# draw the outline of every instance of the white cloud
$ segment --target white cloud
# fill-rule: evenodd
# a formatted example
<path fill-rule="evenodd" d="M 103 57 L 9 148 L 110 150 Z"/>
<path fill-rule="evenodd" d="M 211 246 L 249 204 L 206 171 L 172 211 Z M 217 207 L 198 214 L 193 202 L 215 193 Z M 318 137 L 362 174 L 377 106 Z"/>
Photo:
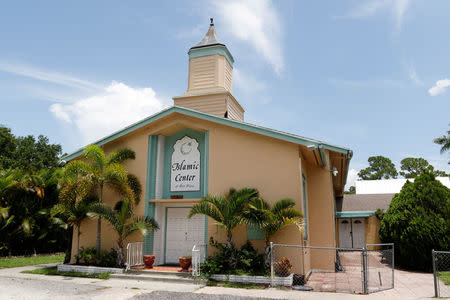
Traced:
<path fill-rule="evenodd" d="M 438 80 L 435 85 L 428 90 L 428 91 L 431 96 L 435 96 L 441 94 L 445 92 L 448 86 L 449 88 L 450 84 L 450 79 L 444 79 L 442 80 Z"/>
<path fill-rule="evenodd" d="M 420 79 L 414 67 L 410 67 L 409 70 L 409 78 L 416 84 L 421 86 L 424 85 L 423 81 Z"/>
<path fill-rule="evenodd" d="M 241 71 L 240 69 L 234 68 L 233 71 L 233 81 L 237 88 L 241 90 L 246 93 L 256 93 L 261 91 L 265 89 L 266 87 L 265 83 L 257 79 L 246 72 Z"/>
<path fill-rule="evenodd" d="M 279 16 L 273 4 L 270 0 L 247 0 L 243 1 L 233 0 L 227 1 L 213 0 L 212 4 L 215 14 L 219 15 L 220 19 L 224 24 L 223 28 L 229 31 L 232 35 L 241 40 L 250 43 L 255 49 L 255 51 L 264 57 L 279 76 L 284 68 L 284 60 L 282 52 L 282 28 Z"/>
<path fill-rule="evenodd" d="M 0 61 L 0 71 L 2 71 L 26 77 L 42 81 L 44 81 L 73 88 L 88 90 L 99 89 L 101 88 L 99 86 L 91 82 L 74 77 L 54 72 L 50 72 L 45 70 L 41 70 L 27 65 L 4 62 Z"/>
<path fill-rule="evenodd" d="M 349 169 L 347 177 L 347 181 L 345 186 L 345 190 L 348 190 L 350 187 L 355 185 L 355 182 L 358 178 L 358 171 L 355 169 Z"/>
<path fill-rule="evenodd" d="M 56 103 L 50 106 L 50 110 L 55 117 L 65 122 L 73 124 L 79 131 L 84 143 L 90 143 L 100 138 L 157 112 L 164 108 L 165 102 L 156 97 L 155 91 L 151 88 L 134 88 L 120 82 L 113 82 L 101 92 L 92 96 L 80 99 L 71 104 L 64 104 Z"/>
<path fill-rule="evenodd" d="M 403 23 L 404 16 L 407 10 L 411 0 L 371 0 L 363 2 L 352 10 L 346 15 L 339 18 L 362 18 L 371 17 L 383 11 L 391 12 L 393 18 L 395 23 L 395 31 L 398 32 L 400 31 Z"/>

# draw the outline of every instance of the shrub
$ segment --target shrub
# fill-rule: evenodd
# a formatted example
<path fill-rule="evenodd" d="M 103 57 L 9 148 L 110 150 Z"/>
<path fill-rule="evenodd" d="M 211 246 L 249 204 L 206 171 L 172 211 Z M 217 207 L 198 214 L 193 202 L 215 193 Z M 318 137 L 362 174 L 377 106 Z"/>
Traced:
<path fill-rule="evenodd" d="M 276 275 L 281 277 L 285 277 L 289 275 L 290 275 L 292 268 L 293 267 L 289 259 L 285 257 L 284 257 L 278 261 L 275 262 L 275 266 L 274 267 Z"/>
<path fill-rule="evenodd" d="M 258 254 L 257 250 L 253 247 L 249 241 L 238 250 L 233 244 L 231 246 L 219 243 L 212 238 L 210 240 L 210 245 L 218 249 L 217 253 L 209 257 L 201 267 L 202 271 L 208 275 L 215 274 L 259 275 L 263 275 L 265 273 L 264 264 L 264 257 L 262 254 Z M 234 262 L 230 261 L 233 259 L 237 260 Z M 236 267 L 231 267 L 236 264 Z"/>
<path fill-rule="evenodd" d="M 78 254 L 74 257 L 76 257 L 76 260 L 78 260 L 80 264 L 91 265 L 95 264 L 95 261 L 97 256 L 95 247 L 86 247 L 88 248 L 81 247 Z"/>
<path fill-rule="evenodd" d="M 429 271 L 431 268 L 431 249 L 446 250 L 450 249 L 450 190 L 435 179 L 434 175 L 427 171 L 425 171 L 412 182 L 407 181 L 400 192 L 401 193 L 395 195 L 383 217 L 380 230 L 380 237 L 383 242 L 393 242 L 395 245 L 395 262 L 400 266 L 408 269 Z"/>
<path fill-rule="evenodd" d="M 117 267 L 117 251 L 114 249 L 109 250 L 111 251 L 103 250 L 101 251 L 99 256 L 97 258 L 97 252 L 95 247 L 86 247 L 88 248 L 81 247 L 79 253 L 76 257 L 82 265 L 93 265 L 103 267 Z M 98 264 L 97 262 L 98 259 Z"/>

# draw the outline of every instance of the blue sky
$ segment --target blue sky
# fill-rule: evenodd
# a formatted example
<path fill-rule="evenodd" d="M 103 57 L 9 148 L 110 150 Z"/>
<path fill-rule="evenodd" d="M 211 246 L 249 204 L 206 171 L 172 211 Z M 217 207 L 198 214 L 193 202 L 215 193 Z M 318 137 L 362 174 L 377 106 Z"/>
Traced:
<path fill-rule="evenodd" d="M 64 151 L 69 152 L 172 104 L 171 97 L 181 95 L 187 88 L 188 49 L 202 39 L 208 28 L 210 16 L 214 17 L 218 38 L 226 44 L 234 57 L 234 94 L 246 110 L 246 121 L 347 147 L 354 151 L 349 181 L 353 182 L 357 170 L 366 166 L 368 156 L 385 155 L 398 164 L 405 157 L 424 157 L 441 170 L 449 171 L 448 155 L 439 155 L 439 146 L 433 144 L 431 140 L 448 130 L 450 103 L 450 42 L 448 36 L 450 1 L 403 0 L 307 1 L 109 1 L 44 1 L 40 2 L 10 1 L 0 3 L 0 124 L 10 127 L 16 135 L 45 134 L 53 142 L 62 144 Z"/>

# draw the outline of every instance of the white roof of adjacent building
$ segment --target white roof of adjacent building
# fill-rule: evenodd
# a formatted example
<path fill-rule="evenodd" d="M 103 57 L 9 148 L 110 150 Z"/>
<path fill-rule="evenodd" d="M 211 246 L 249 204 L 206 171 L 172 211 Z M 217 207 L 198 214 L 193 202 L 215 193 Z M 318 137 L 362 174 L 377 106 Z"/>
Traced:
<path fill-rule="evenodd" d="M 399 193 L 403 186 L 407 180 L 414 181 L 414 179 L 387 179 L 383 180 L 359 180 L 355 181 L 356 194 L 392 194 Z M 449 188 L 450 188 L 450 177 L 436 177 L 442 184 Z"/>

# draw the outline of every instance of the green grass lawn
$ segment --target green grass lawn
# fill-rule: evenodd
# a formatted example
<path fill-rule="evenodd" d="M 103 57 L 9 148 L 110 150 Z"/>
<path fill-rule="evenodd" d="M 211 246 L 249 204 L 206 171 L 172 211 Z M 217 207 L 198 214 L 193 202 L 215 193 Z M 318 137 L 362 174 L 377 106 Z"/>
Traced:
<path fill-rule="evenodd" d="M 266 287 L 266 285 L 260 284 L 248 284 L 229 282 L 222 282 L 211 280 L 209 280 L 207 284 L 209 286 L 215 286 L 233 288 L 253 289 L 265 289 Z"/>
<path fill-rule="evenodd" d="M 25 257 L 0 258 L 0 269 L 5 268 L 11 268 L 25 266 L 42 264 L 63 262 L 65 255 L 63 254 L 59 254 L 55 255 L 41 255 Z"/>
<path fill-rule="evenodd" d="M 439 272 L 439 275 L 438 275 L 441 280 L 446 284 L 444 285 L 450 285 L 450 271 L 445 271 L 447 272 Z"/>
<path fill-rule="evenodd" d="M 92 278 L 105 279 L 109 279 L 110 275 L 110 273 L 95 274 L 91 274 L 78 272 L 61 272 L 57 271 L 57 267 L 48 267 L 44 268 L 41 268 L 33 270 L 27 270 L 20 272 L 23 273 L 31 274 L 50 275 L 64 276 L 73 277 L 79 277 Z"/>

